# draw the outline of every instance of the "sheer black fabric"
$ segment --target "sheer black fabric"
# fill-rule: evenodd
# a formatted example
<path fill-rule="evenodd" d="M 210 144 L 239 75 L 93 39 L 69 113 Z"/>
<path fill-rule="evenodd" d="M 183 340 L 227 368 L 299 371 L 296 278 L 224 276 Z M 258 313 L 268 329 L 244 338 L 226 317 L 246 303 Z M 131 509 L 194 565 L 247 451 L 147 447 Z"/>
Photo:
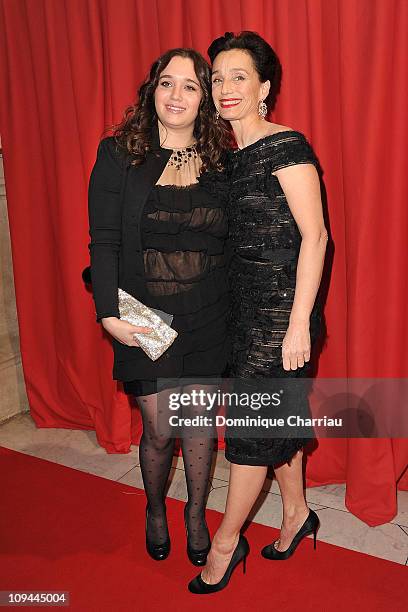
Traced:
<path fill-rule="evenodd" d="M 227 319 L 229 307 L 229 299 L 225 245 L 227 230 L 225 201 L 203 185 L 197 178 L 199 171 L 199 159 L 190 147 L 185 154 L 173 154 L 158 183 L 151 190 L 142 212 L 141 225 L 144 271 L 149 306 L 174 315 L 172 326 L 178 333 L 178 337 L 170 348 L 154 362 L 135 348 L 135 363 L 139 375 L 138 379 L 124 382 L 124 390 L 138 397 L 143 419 L 143 432 L 140 444 L 140 465 L 148 503 L 147 536 L 152 543 L 162 544 L 169 538 L 165 507 L 165 494 L 173 457 L 175 437 L 170 427 L 166 432 L 159 427 L 160 407 L 157 403 L 157 379 L 164 378 L 220 376 L 226 368 L 228 356 Z M 205 519 L 205 505 L 216 432 L 194 428 L 190 431 L 185 428 L 180 433 L 188 496 L 185 513 L 189 545 L 193 550 L 201 551 L 209 546 L 210 538 Z M 183 406 L 181 416 L 188 419 L 206 413 L 205 407 Z"/>
<path fill-rule="evenodd" d="M 172 464 L 175 440 L 170 427 L 165 432 L 162 421 L 159 427 L 160 410 L 154 397 L 139 399 L 143 422 L 143 431 L 139 448 L 140 466 L 149 509 L 147 525 L 147 538 L 156 544 L 162 544 L 169 538 L 165 506 L 165 498 L 166 488 Z M 181 444 L 187 488 L 188 499 L 185 509 L 185 518 L 190 546 L 195 550 L 203 550 L 209 546 L 210 539 L 205 517 L 205 509 L 216 431 L 205 428 L 184 426 L 181 435 Z M 208 416 L 205 406 L 183 406 L 179 416 L 185 419 L 192 419 L 197 416 Z"/>
<path fill-rule="evenodd" d="M 220 206 L 216 206 L 213 199 L 197 184 L 186 187 L 164 186 L 157 185 L 152 191 L 144 211 L 142 223 L 145 273 L 147 285 L 151 295 L 162 297 L 161 304 L 165 303 L 165 297 L 195 290 L 199 293 L 204 307 L 208 301 L 208 297 L 204 294 L 200 285 L 209 275 L 225 270 L 224 253 L 224 243 L 227 231 L 227 224 L 225 212 Z M 188 296 L 180 296 L 179 303 L 188 311 Z"/>
<path fill-rule="evenodd" d="M 234 253 L 231 264 L 230 282 L 232 302 L 230 328 L 232 343 L 231 376 L 239 378 L 271 377 L 270 378 L 307 376 L 309 364 L 294 371 L 284 371 L 282 364 L 282 344 L 288 325 L 295 292 L 297 263 L 301 241 L 301 236 L 278 179 L 271 173 L 284 167 L 297 164 L 319 164 L 305 137 L 297 131 L 286 131 L 266 137 L 243 149 L 231 152 L 228 162 L 228 178 L 230 183 L 229 212 L 229 235 Z M 230 462 L 251 465 L 277 465 L 287 461 L 308 442 L 309 438 L 275 439 L 238 438 L 226 437 L 226 457 Z M 311 317 L 311 339 L 313 343 L 319 332 L 321 316 L 319 302 L 315 303 Z M 298 404 L 304 408 L 307 404 L 307 396 Z"/>
<path fill-rule="evenodd" d="M 175 439 L 158 431 L 157 420 L 157 406 L 155 402 L 149 402 L 146 398 L 139 401 L 142 415 L 143 431 L 139 446 L 139 458 L 144 487 L 149 508 L 147 526 L 147 536 L 150 541 L 158 545 L 165 543 L 169 536 L 164 502 L 166 486 L 170 472 L 174 450 Z"/>
<path fill-rule="evenodd" d="M 213 454 L 216 431 L 214 426 L 211 432 L 208 427 L 184 426 L 183 435 L 181 441 L 188 496 L 188 500 L 185 510 L 185 518 L 190 546 L 195 550 L 202 550 L 207 548 L 210 543 L 209 531 L 205 519 L 205 508 Z M 204 406 L 185 406 L 182 411 L 184 418 L 194 419 L 196 417 L 204 417 L 209 415 Z M 211 387 L 200 385 L 199 389 L 211 391 Z"/>
<path fill-rule="evenodd" d="M 137 381 L 124 382 L 125 392 L 141 395 L 156 392 L 152 382 L 158 378 L 209 376 L 218 376 L 224 372 L 228 362 L 229 344 L 227 333 L 227 320 L 229 308 L 229 297 L 225 243 L 228 229 L 224 199 L 205 187 L 207 178 L 186 186 L 165 185 L 157 184 L 151 191 L 144 208 L 141 224 L 145 276 L 148 293 L 148 305 L 174 315 L 172 326 L 179 334 L 172 346 L 154 363 L 138 350 L 134 349 L 134 358 L 139 376 Z"/>

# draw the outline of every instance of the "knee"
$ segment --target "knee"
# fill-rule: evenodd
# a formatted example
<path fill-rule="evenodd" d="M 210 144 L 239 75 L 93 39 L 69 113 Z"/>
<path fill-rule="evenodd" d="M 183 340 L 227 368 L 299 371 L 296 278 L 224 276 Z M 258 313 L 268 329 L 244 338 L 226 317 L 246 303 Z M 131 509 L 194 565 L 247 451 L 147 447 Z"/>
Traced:
<path fill-rule="evenodd" d="M 173 439 L 166 436 L 157 432 L 143 432 L 143 442 L 152 448 L 157 451 L 163 451 L 168 449 L 173 443 Z"/>

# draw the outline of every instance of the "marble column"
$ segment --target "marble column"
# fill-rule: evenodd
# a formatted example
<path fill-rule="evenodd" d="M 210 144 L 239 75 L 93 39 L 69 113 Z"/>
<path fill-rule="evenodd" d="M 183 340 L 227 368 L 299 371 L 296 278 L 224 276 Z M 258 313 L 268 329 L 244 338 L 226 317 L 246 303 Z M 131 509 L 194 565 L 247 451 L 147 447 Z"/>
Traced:
<path fill-rule="evenodd" d="M 16 308 L 12 261 L 9 229 L 3 163 L 2 157 L 0 152 L 0 422 L 4 421 L 17 414 L 29 411 L 29 407 L 25 387 L 21 359 L 19 339 L 19 332 Z"/>

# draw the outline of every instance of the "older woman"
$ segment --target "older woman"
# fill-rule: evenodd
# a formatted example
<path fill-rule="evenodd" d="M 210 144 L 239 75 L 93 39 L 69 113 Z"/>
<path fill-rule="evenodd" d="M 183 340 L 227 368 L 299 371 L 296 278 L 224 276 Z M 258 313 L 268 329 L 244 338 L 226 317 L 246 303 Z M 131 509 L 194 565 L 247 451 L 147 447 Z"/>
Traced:
<path fill-rule="evenodd" d="M 221 118 L 231 125 L 239 149 L 230 153 L 227 166 L 230 185 L 229 232 L 234 251 L 231 270 L 232 312 L 232 354 L 231 375 L 239 379 L 296 378 L 307 376 L 312 342 L 319 333 L 320 309 L 316 298 L 322 274 L 327 238 L 323 217 L 316 157 L 303 134 L 288 127 L 268 122 L 265 118 L 275 96 L 279 66 L 277 56 L 267 42 L 254 32 L 244 32 L 237 36 L 229 33 L 213 42 L 208 50 L 213 66 L 212 89 L 214 103 Z M 302 472 L 302 449 L 309 439 L 293 435 L 284 438 L 250 437 L 226 437 L 226 457 L 231 463 L 230 481 L 225 515 L 214 537 L 205 568 L 189 585 L 190 592 L 201 594 L 219 591 L 227 585 L 232 572 L 241 560 L 245 560 L 249 550 L 248 541 L 239 533 L 261 490 L 269 465 L 274 467 L 283 502 L 283 521 L 279 539 L 262 550 L 266 559 L 287 559 L 305 535 L 317 532 L 318 516 L 307 507 L 304 495 Z M 301 407 L 307 402 L 306 395 L 293 402 Z"/>
<path fill-rule="evenodd" d="M 156 560 L 164 560 L 170 552 L 170 540 L 166 518 L 165 491 L 172 462 L 175 440 L 170 431 L 165 436 L 159 427 L 157 396 L 157 378 L 168 378 L 220 376 L 227 365 L 226 318 L 229 305 L 224 248 L 227 225 L 222 201 L 199 183 L 206 170 L 219 168 L 221 155 L 226 145 L 226 134 L 216 122 L 211 96 L 210 67 L 200 54 L 190 49 L 173 49 L 158 58 L 151 67 L 150 75 L 140 88 L 138 101 L 128 110 L 113 136 L 101 141 L 90 182 L 89 196 L 91 272 L 97 319 L 113 339 L 114 357 L 114 378 L 123 382 L 125 391 L 136 396 L 142 412 L 143 432 L 140 443 L 140 465 L 147 499 L 146 514 L 146 545 L 148 553 Z M 183 435 L 182 442 L 188 497 L 184 515 L 187 532 L 187 552 L 192 564 L 203 565 L 211 544 L 205 519 L 205 502 L 213 449 L 213 437 Z M 119 319 L 118 288 L 122 289 L 147 305 L 174 316 L 172 326 L 178 333 L 175 343 L 158 359 L 152 362 L 140 348 L 134 334 L 150 332 Z"/>

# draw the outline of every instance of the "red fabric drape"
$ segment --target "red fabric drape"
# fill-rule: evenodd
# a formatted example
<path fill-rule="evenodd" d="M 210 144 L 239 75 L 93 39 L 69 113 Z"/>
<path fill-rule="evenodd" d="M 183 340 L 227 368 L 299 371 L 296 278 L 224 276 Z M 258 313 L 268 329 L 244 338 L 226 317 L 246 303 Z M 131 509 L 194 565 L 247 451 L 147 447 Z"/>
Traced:
<path fill-rule="evenodd" d="M 283 66 L 282 91 L 273 120 L 305 132 L 320 157 L 328 199 L 329 226 L 336 256 L 329 255 L 325 281 L 330 286 L 325 310 L 328 338 L 320 359 L 318 376 L 398 377 L 408 375 L 406 352 L 408 332 L 404 309 L 408 291 L 404 272 L 408 209 L 403 194 L 407 182 L 405 146 L 408 140 L 407 112 L 408 3 L 403 0 L 292 0 L 263 2 L 259 0 L 173 0 L 170 6 L 166 0 L 2 0 L 0 7 L 1 129 L 4 157 L 22 357 L 32 416 L 38 426 L 95 429 L 101 445 L 110 453 L 126 453 L 141 433 L 137 415 L 111 378 L 112 355 L 109 343 L 94 320 L 94 305 L 81 280 L 81 271 L 88 261 L 86 184 L 103 128 L 119 120 L 154 58 L 171 46 L 193 46 L 205 54 L 209 41 L 226 31 L 256 30 L 276 48 Z M 308 485 L 347 482 L 347 507 L 371 526 L 390 520 L 396 513 L 396 483 L 407 489 L 408 442 L 401 440 L 322 440 L 307 462 Z"/>

